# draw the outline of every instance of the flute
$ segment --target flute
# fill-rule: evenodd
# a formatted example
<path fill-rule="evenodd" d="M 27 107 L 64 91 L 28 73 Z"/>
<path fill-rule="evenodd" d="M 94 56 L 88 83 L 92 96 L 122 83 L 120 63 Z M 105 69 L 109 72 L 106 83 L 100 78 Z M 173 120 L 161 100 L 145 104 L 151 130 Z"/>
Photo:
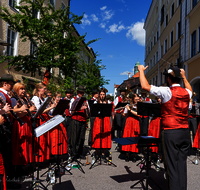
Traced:
<path fill-rule="evenodd" d="M 123 106 L 123 107 L 116 108 L 115 111 L 118 110 L 123 109 L 127 106 Z M 131 105 L 127 104 L 128 105 L 131 107 L 131 106 L 135 106 L 137 104 L 129 104 Z"/>

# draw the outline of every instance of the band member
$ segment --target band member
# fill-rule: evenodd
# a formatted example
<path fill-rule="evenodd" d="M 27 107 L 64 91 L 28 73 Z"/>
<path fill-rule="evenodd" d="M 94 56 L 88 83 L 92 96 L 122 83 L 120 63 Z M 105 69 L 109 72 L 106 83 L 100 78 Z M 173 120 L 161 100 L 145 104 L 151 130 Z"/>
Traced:
<path fill-rule="evenodd" d="M 162 134 L 162 139 L 164 155 L 164 159 L 165 167 L 167 172 L 167 176 L 169 187 L 169 189 L 175 190 L 180 189 L 187 189 L 187 157 L 188 151 L 190 144 L 190 136 L 188 122 L 188 116 L 189 102 L 192 96 L 192 89 L 190 85 L 185 76 L 185 70 L 170 66 L 167 72 L 163 73 L 167 76 L 167 83 L 169 87 L 157 87 L 149 84 L 145 76 L 144 72 L 148 66 L 146 68 L 141 64 L 138 68 L 141 87 L 157 97 L 161 98 L 161 108 Z M 181 88 L 180 84 L 182 78 L 185 88 Z"/>
<path fill-rule="evenodd" d="M 91 146 L 92 144 L 92 140 L 93 136 L 92 138 L 93 132 L 93 128 L 95 117 L 90 117 L 90 128 L 88 140 L 88 145 Z M 94 89 L 92 92 L 92 99 L 90 100 L 96 101 L 97 101 L 97 100 L 99 96 L 99 90 L 98 89 Z"/>
<path fill-rule="evenodd" d="M 96 117 L 94 122 L 93 129 L 93 135 L 92 148 L 98 149 L 100 148 L 104 149 L 103 153 L 104 151 L 105 153 L 105 149 L 110 149 L 111 147 L 111 126 L 110 117 L 104 117 L 102 118 Z M 100 91 L 98 99 L 95 103 L 102 104 L 106 104 L 111 103 L 106 99 L 106 95 L 107 89 L 103 88 Z M 98 155 L 98 150 L 97 153 Z"/>
<path fill-rule="evenodd" d="M 85 101 L 83 105 L 81 106 L 80 110 L 71 112 L 72 116 L 72 142 L 72 150 L 73 156 L 77 158 L 86 159 L 84 155 L 83 154 L 83 149 L 85 137 L 86 125 L 86 120 L 88 111 L 88 105 L 86 101 Z M 83 86 L 79 86 L 77 90 L 77 96 L 71 99 L 70 108 L 71 109 L 73 102 L 78 98 L 84 97 L 83 96 L 85 92 L 85 88 Z"/>
<path fill-rule="evenodd" d="M 140 127 L 139 122 L 140 118 L 137 114 L 137 102 L 140 100 L 139 95 L 133 93 L 132 98 L 130 102 L 130 105 L 127 104 L 125 107 L 124 114 L 127 114 L 128 116 L 126 120 L 123 136 L 123 138 L 128 137 L 139 137 L 140 133 Z M 125 161 L 128 162 L 129 160 L 129 152 L 133 152 L 134 153 L 133 158 L 134 163 L 136 160 L 136 153 L 138 153 L 138 151 L 137 144 L 133 144 L 131 145 L 123 145 L 122 147 L 122 151 L 126 151 L 126 156 Z"/>
<path fill-rule="evenodd" d="M 11 139 L 8 143 L 7 140 L 7 137 L 3 136 L 0 140 L 1 140 L 1 144 L 5 145 L 3 146 L 1 151 L 3 158 L 4 162 L 5 172 L 6 176 L 8 176 L 8 179 L 13 179 L 15 174 L 14 171 L 14 167 L 12 163 L 12 146 Z M 8 74 L 5 74 L 1 76 L 0 81 L 0 95 L 6 103 L 8 105 L 12 108 L 12 102 L 10 98 L 10 93 L 15 82 L 12 75 Z M 10 181 L 8 181 L 6 182 L 7 188 L 20 188 L 21 186 L 21 184 L 16 182 Z M 8 138 L 12 139 L 11 138 L 11 133 L 8 133 Z M 13 119 L 11 115 L 10 117 L 10 121 L 13 122 Z M 6 141 L 7 143 L 5 143 Z"/>
<path fill-rule="evenodd" d="M 50 151 L 50 145 L 49 134 L 49 130 L 48 132 L 42 135 L 38 138 L 37 139 L 35 145 L 35 151 L 37 151 L 39 145 L 39 152 L 38 154 L 42 156 L 39 158 L 39 162 L 44 162 L 42 161 L 47 160 L 49 159 Z M 47 90 L 45 85 L 43 83 L 39 83 L 35 85 L 35 88 L 33 92 L 33 96 L 32 101 L 38 110 L 42 104 L 45 100 L 45 98 L 44 98 L 46 90 Z M 43 124 L 44 123 L 49 120 L 48 112 L 55 107 L 55 104 L 52 104 L 52 105 L 48 107 L 44 110 L 42 115 L 43 121 L 42 120 L 39 116 L 38 119 L 37 125 L 39 126 Z M 36 158 L 36 163 L 37 161 L 37 156 Z"/>
<path fill-rule="evenodd" d="M 67 108 L 67 110 L 66 108 L 64 115 L 65 113 L 65 124 L 67 132 L 67 142 L 68 150 L 72 149 L 71 148 L 71 138 L 72 132 L 71 119 L 71 115 L 69 111 L 69 108 L 70 102 Z M 71 98 L 73 94 L 73 89 L 68 88 L 65 92 L 66 96 L 64 99 L 66 100 L 70 100 L 71 102 Z"/>
<path fill-rule="evenodd" d="M 59 125 L 50 130 L 50 136 L 51 154 L 54 155 L 58 155 L 56 154 L 62 155 L 67 153 L 67 134 L 66 129 L 63 123 L 60 123 Z M 62 94 L 59 92 L 55 92 L 53 96 L 53 101 L 55 105 L 57 105 L 62 97 Z M 52 115 L 54 108 L 48 113 Z M 59 143 L 58 141 L 59 138 Z M 59 149 L 59 154 L 58 152 Z"/>
<path fill-rule="evenodd" d="M 112 130 L 112 138 L 115 138 L 115 130 L 117 130 L 117 136 L 118 138 L 122 138 L 123 134 L 123 128 L 122 130 L 123 116 L 120 114 L 124 111 L 122 110 L 117 110 L 116 113 L 114 120 L 114 128 Z M 116 97 L 114 101 L 114 106 L 116 107 L 118 103 L 123 101 L 126 91 L 126 89 L 125 88 L 121 88 L 120 91 L 120 96 Z"/>
<path fill-rule="evenodd" d="M 31 115 L 29 115 L 30 112 L 30 114 L 37 109 L 36 108 L 35 106 L 31 106 L 30 109 L 27 107 L 29 106 L 28 101 L 24 98 L 24 94 L 26 90 L 26 88 L 25 84 L 21 83 L 16 83 L 13 87 L 14 92 L 15 92 L 17 97 L 14 96 L 15 98 L 20 99 L 20 103 L 19 100 L 18 101 L 17 105 L 14 107 L 16 111 L 20 117 L 25 123 L 22 127 L 19 122 L 16 119 L 13 126 L 12 135 L 12 155 L 13 165 L 19 166 L 17 168 L 17 174 L 19 175 L 24 173 L 22 173 L 23 171 L 22 166 L 30 163 L 34 160 L 31 159 L 33 158 L 32 153 L 32 130 Z M 29 113 L 26 111 L 29 109 Z"/>

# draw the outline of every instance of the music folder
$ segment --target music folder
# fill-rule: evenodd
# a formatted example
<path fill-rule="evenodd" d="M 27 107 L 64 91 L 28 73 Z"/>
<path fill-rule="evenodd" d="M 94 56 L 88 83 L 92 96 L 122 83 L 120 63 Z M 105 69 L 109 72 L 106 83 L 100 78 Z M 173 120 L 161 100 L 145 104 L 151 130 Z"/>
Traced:
<path fill-rule="evenodd" d="M 34 120 L 38 119 L 37 118 L 37 116 L 41 115 L 48 105 L 50 103 L 51 99 L 49 96 L 47 99 L 46 97 L 46 99 L 39 108 L 36 113 L 33 117 Z"/>
<path fill-rule="evenodd" d="M 137 103 L 137 111 L 138 115 L 149 116 L 156 117 L 160 117 L 161 115 L 161 104 L 148 103 L 138 102 Z"/>
<path fill-rule="evenodd" d="M 58 103 L 53 112 L 52 115 L 63 115 L 64 111 L 66 110 L 68 105 L 69 105 L 70 100 L 61 99 Z"/>
<path fill-rule="evenodd" d="M 58 115 L 54 117 L 41 125 L 34 130 L 35 134 L 35 135 L 37 138 L 50 130 L 65 120 L 62 116 Z"/>
<path fill-rule="evenodd" d="M 114 109 L 121 108 L 121 107 L 125 107 L 128 103 L 125 103 L 119 102 Z"/>
<path fill-rule="evenodd" d="M 111 104 L 93 104 L 93 107 L 91 111 L 91 117 L 109 117 L 111 116 L 112 108 L 113 105 Z"/>
<path fill-rule="evenodd" d="M 79 98 L 75 99 L 73 103 L 72 104 L 70 112 L 71 111 L 79 111 L 84 102 L 85 100 L 86 102 L 86 98 L 84 97 Z"/>

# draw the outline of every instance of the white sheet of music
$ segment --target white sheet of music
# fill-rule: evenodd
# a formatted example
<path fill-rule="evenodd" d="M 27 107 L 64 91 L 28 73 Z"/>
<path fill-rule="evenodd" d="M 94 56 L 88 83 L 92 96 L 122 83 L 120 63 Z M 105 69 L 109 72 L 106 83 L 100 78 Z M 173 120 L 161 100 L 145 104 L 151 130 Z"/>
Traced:
<path fill-rule="evenodd" d="M 54 117 L 43 124 L 35 129 L 34 132 L 35 130 L 35 135 L 37 138 L 53 128 L 65 120 L 61 115 L 58 115 Z"/>

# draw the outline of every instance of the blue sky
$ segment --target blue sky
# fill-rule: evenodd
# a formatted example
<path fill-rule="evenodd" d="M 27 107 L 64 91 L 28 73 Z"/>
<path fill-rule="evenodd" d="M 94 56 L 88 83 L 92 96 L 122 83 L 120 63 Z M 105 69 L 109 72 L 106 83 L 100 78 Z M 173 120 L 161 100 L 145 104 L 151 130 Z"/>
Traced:
<path fill-rule="evenodd" d="M 152 0 L 144 0 L 140 1 L 136 0 L 71 0 L 70 7 L 71 12 L 79 16 L 80 16 L 84 13 L 81 25 L 74 25 L 81 36 L 87 33 L 86 38 L 86 43 L 93 39 L 102 38 L 89 46 L 93 48 L 94 52 L 98 52 L 99 56 L 97 58 L 98 60 L 102 60 L 102 64 L 106 66 L 106 69 L 102 70 L 101 74 L 106 79 L 110 80 L 108 85 L 104 87 L 108 89 L 108 93 L 114 93 L 114 84 L 121 84 L 124 80 L 128 79 L 128 73 L 130 72 L 133 74 L 135 63 L 139 60 L 140 64 L 144 64 L 145 46 L 145 32 L 143 29 L 144 22 L 148 12 Z"/>

